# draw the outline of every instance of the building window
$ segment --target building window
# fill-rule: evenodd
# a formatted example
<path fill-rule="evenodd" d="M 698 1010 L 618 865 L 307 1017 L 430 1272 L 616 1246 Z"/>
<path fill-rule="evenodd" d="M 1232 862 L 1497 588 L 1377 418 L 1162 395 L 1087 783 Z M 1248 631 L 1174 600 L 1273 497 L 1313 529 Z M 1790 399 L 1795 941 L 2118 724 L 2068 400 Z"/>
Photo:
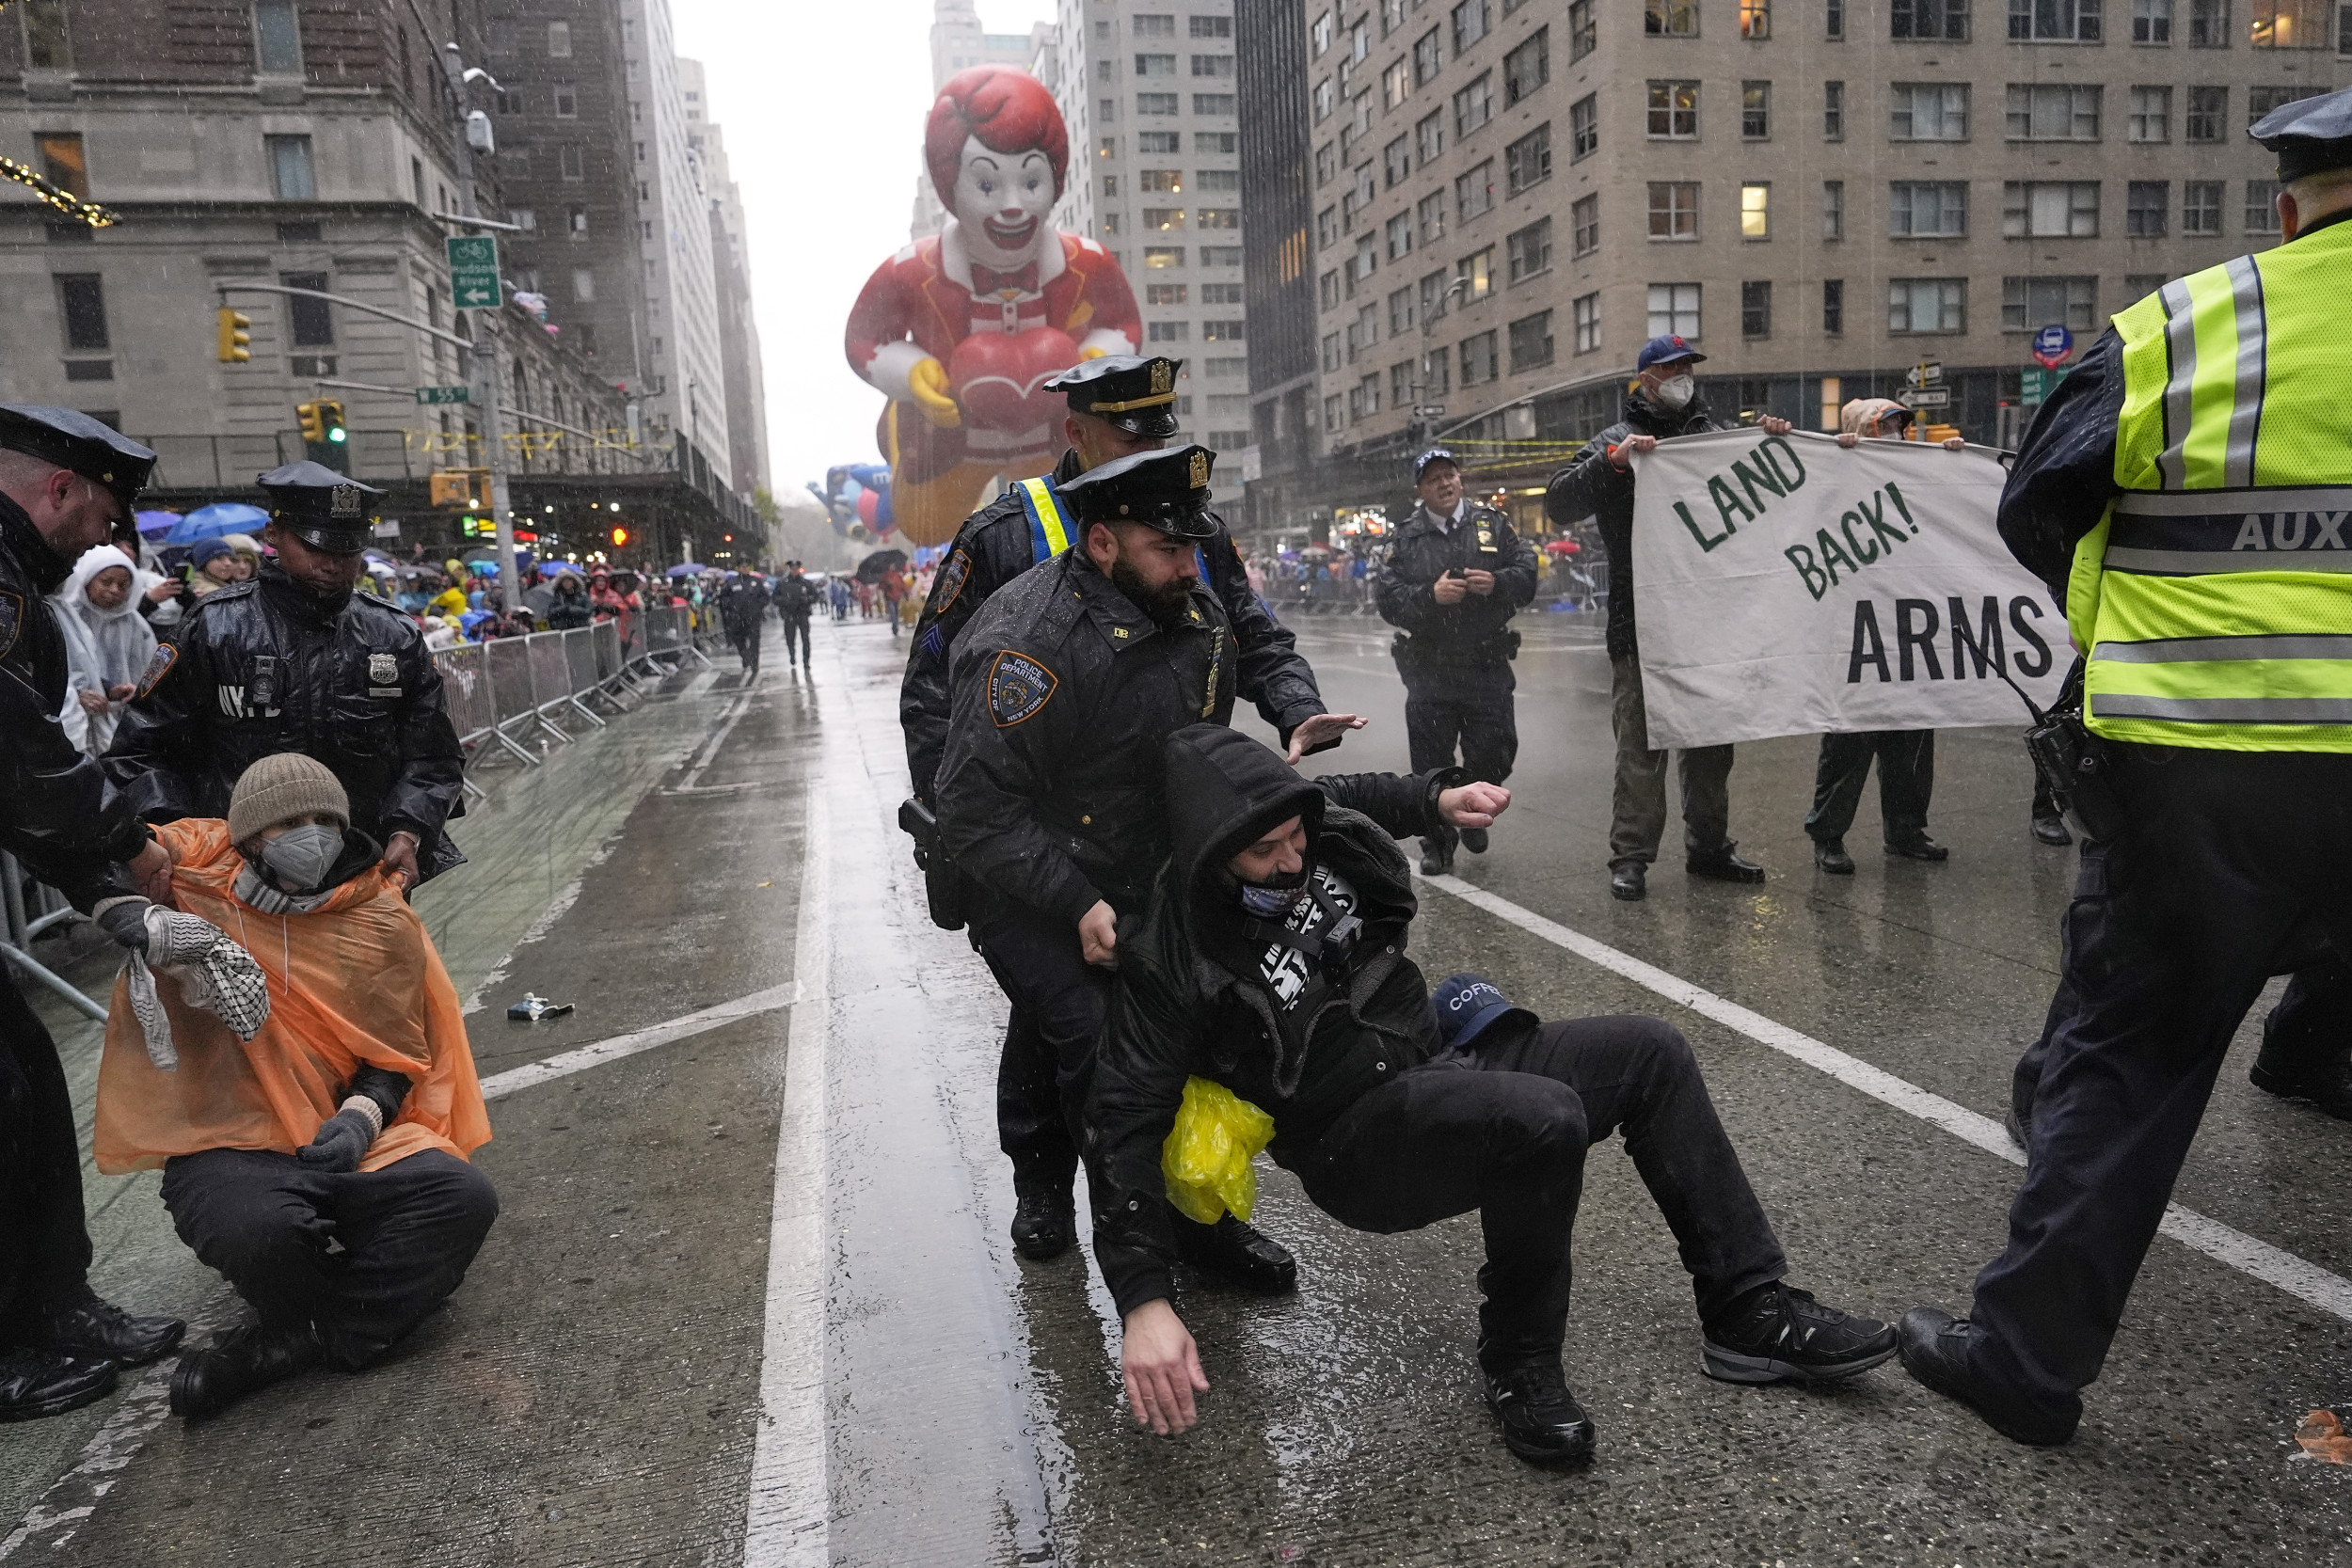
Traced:
<path fill-rule="evenodd" d="M 2003 233 L 2008 237 L 2095 238 L 2099 231 L 2099 184 L 2095 182 L 2009 182 L 2004 184 Z"/>
<path fill-rule="evenodd" d="M 1447 273 L 1440 271 L 1427 274 L 1420 280 L 1419 287 L 1421 320 L 1424 325 L 1433 325 L 1447 313 L 1449 286 L 1452 279 Z"/>
<path fill-rule="evenodd" d="M 1896 140 L 1957 141 L 1968 139 L 1970 87 L 1964 83 L 1897 83 L 1892 86 L 1890 100 L 1890 137 Z"/>
<path fill-rule="evenodd" d="M 294 0 L 255 0 L 253 10 L 258 71 L 264 75 L 298 75 L 302 73 L 299 24 Z"/>
<path fill-rule="evenodd" d="M 1466 225 L 1490 208 L 1494 200 L 1493 162 L 1489 158 L 1457 178 L 1454 182 L 1456 220 Z"/>
<path fill-rule="evenodd" d="M 1315 84 L 1312 93 L 1313 119 L 1318 124 L 1330 117 L 1336 106 L 1336 87 L 1331 78 L 1326 77 Z"/>
<path fill-rule="evenodd" d="M 303 294 L 287 296 L 287 309 L 293 345 L 300 347 L 332 346 L 335 341 L 330 301 Z M 317 294 L 328 292 L 328 276 L 324 273 L 289 273 L 280 275 L 280 283 L 287 288 L 306 290 Z"/>
<path fill-rule="evenodd" d="M 2170 120 L 2171 88 L 2168 87 L 2135 87 L 2130 89 L 2130 109 L 2127 124 L 2128 140 L 2139 143 L 2165 143 L 2170 140 Z"/>
<path fill-rule="evenodd" d="M 1443 238 L 1446 230 L 1445 216 L 1445 193 L 1441 188 L 1421 198 L 1416 207 L 1416 217 L 1422 245 L 1430 245 Z"/>
<path fill-rule="evenodd" d="M 1438 74 L 1443 64 L 1443 55 L 1440 29 L 1432 27 L 1416 40 L 1412 52 L 1416 86 L 1424 85 Z"/>
<path fill-rule="evenodd" d="M 1597 151 L 1598 147 L 1597 94 L 1590 94 L 1570 106 L 1572 161 L 1578 161 Z"/>
<path fill-rule="evenodd" d="M 560 178 L 566 182 L 579 182 L 584 180 L 584 164 L 581 150 L 577 144 L 564 144 L 558 148 Z"/>
<path fill-rule="evenodd" d="M 1238 196 L 1240 192 L 1239 174 L 1237 170 L 1216 170 L 1205 169 L 1195 172 L 1195 187 L 1203 194 Z"/>
<path fill-rule="evenodd" d="M 1237 319 L 1213 319 L 1202 322 L 1204 341 L 1224 341 L 1231 342 L 1244 341 L 1246 332 L 1246 321 Z"/>
<path fill-rule="evenodd" d="M 1146 169 L 1139 171 L 1138 181 L 1139 190 L 1148 193 L 1181 194 L 1184 188 L 1181 170 L 1159 170 Z M 1116 176 L 1104 176 L 1106 196 L 1116 196 Z"/>
<path fill-rule="evenodd" d="M 1137 135 L 1136 150 L 1140 154 L 1172 155 L 1181 152 L 1182 137 L 1179 132 L 1144 132 Z M 1103 137 L 1100 146 L 1100 155 L 1106 158 L 1118 156 L 1117 137 Z"/>
<path fill-rule="evenodd" d="M 56 71 L 71 70 L 73 64 L 66 0 L 25 0 L 22 7 L 27 64 L 36 70 Z"/>
<path fill-rule="evenodd" d="M 1403 409 L 1412 403 L 1415 384 L 1415 364 L 1412 360 L 1397 361 L 1391 366 L 1389 375 L 1389 398 L 1392 408 Z"/>
<path fill-rule="evenodd" d="M 1386 231 L 1388 259 L 1394 261 L 1409 254 L 1413 245 L 1414 226 L 1410 213 L 1399 213 L 1387 221 Z"/>
<path fill-rule="evenodd" d="M 2010 0 L 2008 36 L 2011 41 L 2054 41 L 2100 42 L 2102 0 Z"/>
<path fill-rule="evenodd" d="M 87 157 L 83 135 L 74 132 L 37 133 L 36 141 L 41 159 L 45 177 L 78 198 L 86 200 L 89 198 Z"/>
<path fill-rule="evenodd" d="M 1460 0 L 1450 12 L 1453 52 L 1458 56 L 1486 34 L 1489 24 L 1488 0 Z"/>
<path fill-rule="evenodd" d="M 1517 104 L 1546 85 L 1549 80 L 1548 28 L 1540 29 L 1506 54 L 1503 63 L 1505 107 Z"/>
<path fill-rule="evenodd" d="M 1770 0 L 1739 0 L 1740 31 L 1741 38 L 1753 40 L 1760 40 L 1770 38 Z"/>
<path fill-rule="evenodd" d="M 587 207 L 580 205 L 572 205 L 567 208 L 567 231 L 574 239 L 584 238 L 589 233 L 589 216 Z M 646 238 L 651 238 L 651 226 L 649 222 L 641 226 Z"/>
<path fill-rule="evenodd" d="M 2248 88 L 2247 126 L 2250 127 L 2277 109 L 2308 96 L 2306 88 L 2291 86 L 2254 86 Z"/>
<path fill-rule="evenodd" d="M 111 348 L 102 277 L 95 274 L 55 275 L 66 345 L 69 351 L 103 351 Z"/>
<path fill-rule="evenodd" d="M 1311 29 L 1312 55 L 1318 57 L 1329 49 L 1335 35 L 1335 22 L 1333 12 L 1327 10 L 1318 15 Z"/>
<path fill-rule="evenodd" d="M 1645 0 L 1645 30 L 1646 36 L 1692 38 L 1699 37 L 1698 0 Z"/>
<path fill-rule="evenodd" d="M 1378 259 L 1378 242 L 1368 234 L 1359 240 L 1345 275 L 1346 293 L 1352 297 L 1358 284 L 1369 279 L 1376 269 Z"/>
<path fill-rule="evenodd" d="M 1188 302 L 1188 286 L 1184 283 L 1147 283 L 1145 304 L 1150 306 L 1162 307 L 1185 306 Z"/>
<path fill-rule="evenodd" d="M 1199 230 L 1238 230 L 1240 226 L 1240 210 L 1235 208 L 1212 208 L 1202 207 L 1194 210 L 1194 227 Z"/>
<path fill-rule="evenodd" d="M 1764 240 L 1770 238 L 1770 182 L 1749 182 L 1740 186 L 1740 236 L 1746 240 Z"/>
<path fill-rule="evenodd" d="M 264 137 L 276 198 L 282 200 L 310 200 L 315 198 L 310 136 L 304 135 L 273 135 Z"/>
<path fill-rule="evenodd" d="M 1768 280 L 1749 280 L 1741 282 L 1741 328 L 1743 339 L 1761 339 L 1770 337 L 1772 329 L 1772 283 Z"/>
<path fill-rule="evenodd" d="M 1964 279 L 1953 278 L 1896 278 L 1889 283 L 1888 328 L 1889 334 L 1957 334 L 1964 331 Z"/>
<path fill-rule="evenodd" d="M 2096 277 L 2011 277 L 2003 278 L 2002 330 L 2008 332 L 2032 332 L 2051 325 L 2061 325 L 2074 331 L 2090 331 L 2094 325 Z"/>
<path fill-rule="evenodd" d="M 1741 86 L 1741 136 L 1747 140 L 1765 140 L 1770 136 L 1770 83 L 1763 81 L 1744 81 Z"/>
<path fill-rule="evenodd" d="M 1409 68 L 1406 59 L 1401 56 L 1384 71 L 1382 79 L 1384 107 L 1394 108 L 1403 103 L 1412 88 Z M 1231 56 L 1225 56 L 1230 62 Z"/>
<path fill-rule="evenodd" d="M 1416 122 L 1414 133 L 1414 148 L 1420 161 L 1424 166 L 1438 158 L 1442 152 L 1444 146 L 1444 116 L 1442 111 L 1434 111 Z"/>
<path fill-rule="evenodd" d="M 1836 336 L 1843 334 L 1843 279 L 1824 279 L 1822 286 L 1822 329 L 1825 335 Z"/>
<path fill-rule="evenodd" d="M 1700 186 L 1696 182 L 1658 182 L 1648 183 L 1648 235 L 1651 240 L 1682 241 L 1697 239 L 1697 208 Z"/>
<path fill-rule="evenodd" d="M 1597 28 L 1595 17 L 1595 0 L 1572 0 L 1567 12 L 1571 61 L 1581 60 L 1597 47 Z"/>
<path fill-rule="evenodd" d="M 1493 268 L 1493 247 L 1489 245 L 1458 261 L 1456 265 L 1456 279 L 1463 284 L 1460 293 L 1463 303 L 1473 303 L 1490 296 L 1495 287 Z"/>
<path fill-rule="evenodd" d="M 2184 140 L 2192 144 L 2213 144 L 2222 141 L 2227 116 L 2228 88 L 2222 86 L 2192 86 L 2187 88 L 2186 109 L 2184 124 Z"/>
<path fill-rule="evenodd" d="M 2132 42 L 2143 44 L 2169 44 L 2171 40 L 2173 10 L 2173 0 L 2133 0 L 2132 20 Z"/>
<path fill-rule="evenodd" d="M 2182 231 L 2184 235 L 2217 236 L 2222 232 L 2223 182 L 2185 182 L 2184 186 Z"/>
<path fill-rule="evenodd" d="M 1324 335 L 1321 341 L 1321 368 L 1325 372 L 1338 372 L 1343 362 L 1340 333 L 1334 332 Z"/>
<path fill-rule="evenodd" d="M 1653 80 L 1647 83 L 1646 134 L 1650 138 L 1694 139 L 1698 136 L 1698 82 L 1692 81 Z"/>
<path fill-rule="evenodd" d="M 595 274 L 590 268 L 575 268 L 572 273 L 572 291 L 574 301 L 580 303 L 593 303 L 596 297 Z"/>
<path fill-rule="evenodd" d="M 2281 231 L 2276 202 L 2280 187 L 2280 182 L 2273 180 L 2249 180 L 2246 183 L 2244 213 L 2244 230 L 2249 236 L 2275 234 Z"/>
<path fill-rule="evenodd" d="M 1592 293 L 1577 297 L 1572 304 L 1572 317 L 1574 332 L 1574 351 L 1579 355 L 1597 351 L 1600 346 L 1600 316 L 1598 293 Z"/>
<path fill-rule="evenodd" d="M 1216 132 L 1204 131 L 1194 133 L 1195 151 L 1202 154 L 1235 155 L 1238 148 L 1238 134 L 1234 132 Z M 1176 150 L 1171 145 L 1170 151 Z"/>
<path fill-rule="evenodd" d="M 1231 16 L 1206 16 L 1195 15 L 1188 19 L 1188 36 L 1195 40 L 1211 39 L 1231 39 L 1232 35 L 1232 22 Z"/>
<path fill-rule="evenodd" d="M 1843 116 L 1845 102 L 1844 82 L 1832 80 L 1823 83 L 1823 135 L 1825 140 L 1837 141 L 1843 138 Z"/>
<path fill-rule="evenodd" d="M 2227 48 L 2230 42 L 2230 0 L 2190 0 L 2190 12 L 2188 44 L 2192 47 Z"/>
<path fill-rule="evenodd" d="M 1552 220 L 1547 216 L 1510 234 L 1506 241 L 1506 263 L 1508 281 L 1513 284 L 1549 270 L 1551 263 L 1552 237 Z"/>
<path fill-rule="evenodd" d="M 1337 176 L 1338 165 L 1334 144 L 1327 142 L 1314 149 L 1314 182 L 1318 190 Z"/>
<path fill-rule="evenodd" d="M 1337 208 L 1326 207 L 1316 214 L 1317 244 L 1319 248 L 1327 251 L 1335 247 L 1339 243 L 1343 231 L 1340 224 Z"/>
<path fill-rule="evenodd" d="M 1406 137 L 1399 135 L 1383 148 L 1383 160 L 1385 185 L 1390 189 L 1408 179 L 1411 166 L 1410 145 Z"/>
<path fill-rule="evenodd" d="M 2011 83 L 2007 89 L 2006 134 L 2009 139 L 2033 141 L 2098 141 L 2102 88 L 2097 86 L 2053 86 Z"/>
<path fill-rule="evenodd" d="M 526 232 L 535 232 L 535 212 L 532 208 L 524 207 L 509 209 L 506 219 Z"/>
<path fill-rule="evenodd" d="M 1184 246 L 1147 246 L 1143 252 L 1143 264 L 1147 270 L 1161 270 L 1184 267 L 1185 259 Z"/>
<path fill-rule="evenodd" d="M 1695 282 L 1652 283 L 1647 286 L 1647 338 L 1674 334 L 1692 342 L 1701 340 L 1701 285 Z"/>
<path fill-rule="evenodd" d="M 1139 53 L 1134 55 L 1135 74 L 1139 78 L 1173 78 L 1176 73 L 1176 55 L 1172 54 Z"/>
<path fill-rule="evenodd" d="M 2129 182 L 2127 188 L 2126 235 L 2137 238 L 2161 238 L 2167 236 L 2169 200 L 2169 184 L 2166 182 Z"/>
<path fill-rule="evenodd" d="M 1461 368 L 1460 383 L 1466 387 L 1495 381 L 1498 375 L 1497 333 L 1491 330 L 1463 340 L 1459 346 Z"/>
<path fill-rule="evenodd" d="M 2331 46 L 2329 14 L 2334 8 L 2334 0 L 2252 0 L 2253 13 L 2249 35 L 2250 47 L 2260 49 L 2318 50 Z"/>
<path fill-rule="evenodd" d="M 1182 320 L 1170 321 L 1156 321 L 1147 324 L 1148 341 L 1161 343 L 1185 341 L 1189 336 L 1189 323 Z"/>
<path fill-rule="evenodd" d="M 1890 32 L 1893 39 L 1932 41 L 1965 41 L 1968 36 L 1968 0 L 1891 0 Z"/>
<path fill-rule="evenodd" d="M 1192 96 L 1192 111 L 1196 116 L 1232 118 L 1237 114 L 1237 97 L 1231 93 L 1197 93 Z"/>
<path fill-rule="evenodd" d="M 554 86 L 553 93 L 554 112 L 557 118 L 567 119 L 578 118 L 577 89 L 573 84 L 560 83 Z"/>
<path fill-rule="evenodd" d="M 1846 35 L 1846 8 L 1845 0 L 1825 0 L 1823 10 L 1825 39 L 1830 41 L 1842 41 Z"/>
<path fill-rule="evenodd" d="M 1509 195 L 1517 196 L 1548 179 L 1551 171 L 1551 155 L 1549 122 L 1545 122 L 1508 145 L 1505 150 L 1506 184 Z"/>
<path fill-rule="evenodd" d="M 1547 309 L 1510 323 L 1508 327 L 1512 370 L 1514 373 L 1549 365 L 1554 361 L 1555 355 L 1551 325 L 1552 311 Z"/>
<path fill-rule="evenodd" d="M 1414 290 L 1409 286 L 1392 291 L 1387 297 L 1388 329 L 1391 339 L 1402 337 L 1411 330 L 1416 325 Z"/>
<path fill-rule="evenodd" d="M 1958 238 L 1966 234 L 1966 183 L 1963 182 L 1896 182 L 1890 185 L 1889 235 L 1898 238 Z"/>
<path fill-rule="evenodd" d="M 1143 227 L 1147 230 L 1158 231 L 1169 231 L 1181 230 L 1184 227 L 1185 215 L 1184 209 L 1144 209 L 1142 213 Z"/>
<path fill-rule="evenodd" d="M 1840 241 L 1843 235 L 1844 184 L 1843 181 L 1823 182 L 1822 193 L 1823 236 L 1824 241 Z"/>
<path fill-rule="evenodd" d="M 1453 96 L 1456 139 L 1465 138 L 1488 122 L 1492 116 L 1491 73 L 1482 73 Z"/>
<path fill-rule="evenodd" d="M 1589 195 L 1573 201 L 1571 208 L 1573 254 L 1578 257 L 1593 254 L 1598 244 L 1598 202 L 1597 195 Z"/>

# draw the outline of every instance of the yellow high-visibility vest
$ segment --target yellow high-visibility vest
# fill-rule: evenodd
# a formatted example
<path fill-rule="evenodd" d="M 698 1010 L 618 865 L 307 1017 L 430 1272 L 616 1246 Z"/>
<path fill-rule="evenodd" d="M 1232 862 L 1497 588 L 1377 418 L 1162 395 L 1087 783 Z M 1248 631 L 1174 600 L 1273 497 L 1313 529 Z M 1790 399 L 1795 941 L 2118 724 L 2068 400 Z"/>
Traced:
<path fill-rule="evenodd" d="M 2352 379 L 2343 356 L 2352 346 L 2352 223 L 2340 223 L 2259 256 L 2242 257 L 2170 283 L 2116 316 L 2126 388 L 2116 440 L 2115 477 L 2124 492 L 2075 549 L 2066 611 L 2076 643 L 2090 651 L 2086 680 L 2088 727 L 2108 739 L 2219 750 L 2352 752 Z"/>

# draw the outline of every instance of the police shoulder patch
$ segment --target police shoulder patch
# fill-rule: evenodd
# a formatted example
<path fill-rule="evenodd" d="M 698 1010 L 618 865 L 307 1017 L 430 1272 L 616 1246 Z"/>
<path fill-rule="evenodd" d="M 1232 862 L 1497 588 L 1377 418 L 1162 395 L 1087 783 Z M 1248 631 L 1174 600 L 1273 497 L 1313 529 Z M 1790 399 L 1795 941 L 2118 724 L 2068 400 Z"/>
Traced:
<path fill-rule="evenodd" d="M 933 586 L 931 614 L 935 617 L 944 615 L 967 585 L 972 568 L 970 556 L 964 548 L 957 547 L 940 569 Z"/>
<path fill-rule="evenodd" d="M 11 651 L 22 630 L 25 602 L 22 594 L 12 590 L 0 589 L 0 657 L 5 657 Z"/>
<path fill-rule="evenodd" d="M 988 672 L 987 695 L 991 714 L 998 728 L 1008 728 L 1022 723 L 1042 710 L 1057 688 L 1057 677 L 1041 662 L 1026 655 L 1009 650 L 998 652 Z"/>
<path fill-rule="evenodd" d="M 172 642 L 159 642 L 156 647 L 142 675 L 134 700 L 142 700 L 151 693 L 176 662 L 179 650 Z"/>

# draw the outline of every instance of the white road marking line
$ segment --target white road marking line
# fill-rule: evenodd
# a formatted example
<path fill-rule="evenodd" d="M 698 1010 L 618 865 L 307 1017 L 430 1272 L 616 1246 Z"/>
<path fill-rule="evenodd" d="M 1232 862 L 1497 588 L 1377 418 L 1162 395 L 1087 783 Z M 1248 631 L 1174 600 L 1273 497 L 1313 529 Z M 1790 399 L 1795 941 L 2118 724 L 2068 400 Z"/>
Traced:
<path fill-rule="evenodd" d="M 745 685 L 740 689 L 735 701 L 702 749 L 697 759 L 676 787 L 680 792 L 692 790 L 747 709 L 751 700 L 757 689 L 755 685 Z"/>
<path fill-rule="evenodd" d="M 2010 1144 L 2001 1124 L 1802 1033 L 1454 877 L 1419 879 L 1503 921 L 1810 1067 L 2012 1164 L 2025 1165 L 2025 1156 Z M 2352 1281 L 2176 1203 L 2168 1205 L 2159 1232 L 2201 1253 L 2346 1321 L 2352 1321 Z"/>
<path fill-rule="evenodd" d="M 795 968 L 812 993 L 793 1010 L 788 1038 L 784 1102 L 775 1160 L 757 1425 L 746 1502 L 743 1568 L 822 1568 L 829 1560 L 830 1478 L 824 1400 L 827 1262 L 823 1242 L 828 1180 L 827 1057 L 829 1036 L 831 852 L 830 814 L 818 782 L 811 781 L 806 797 Z"/>
<path fill-rule="evenodd" d="M 660 1047 L 741 1019 L 792 1006 L 803 998 L 803 985 L 799 978 L 640 1030 L 610 1037 L 483 1079 L 481 1088 L 485 1101 L 500 1099 L 522 1089 Z"/>

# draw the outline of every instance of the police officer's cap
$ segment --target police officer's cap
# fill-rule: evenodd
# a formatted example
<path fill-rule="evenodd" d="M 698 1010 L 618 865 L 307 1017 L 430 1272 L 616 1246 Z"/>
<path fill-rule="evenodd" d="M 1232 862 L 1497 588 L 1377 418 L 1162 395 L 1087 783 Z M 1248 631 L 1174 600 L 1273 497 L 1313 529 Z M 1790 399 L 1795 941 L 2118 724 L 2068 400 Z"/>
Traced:
<path fill-rule="evenodd" d="M 2281 182 L 2290 182 L 2312 175 L 2352 166 L 2352 87 L 2284 104 L 2250 126 L 2249 136 L 2277 156 L 2277 174 Z"/>
<path fill-rule="evenodd" d="M 1105 356 L 1084 361 L 1045 384 L 1046 389 L 1065 391 L 1071 412 L 1093 416 L 1128 434 L 1147 437 L 1168 437 L 1177 431 L 1175 381 L 1183 362 L 1162 356 Z"/>
<path fill-rule="evenodd" d="M 368 546 L 377 501 L 386 492 L 360 483 L 312 461 L 305 460 L 261 474 L 256 481 L 265 492 L 271 520 L 315 548 L 336 554 L 355 554 Z"/>
<path fill-rule="evenodd" d="M 1216 525 L 1207 511 L 1210 476 L 1216 454 L 1199 444 L 1181 448 L 1133 454 L 1088 471 L 1057 486 L 1082 524 L 1138 522 L 1183 540 L 1212 537 Z"/>
<path fill-rule="evenodd" d="M 1441 447 L 1434 447 L 1421 453 L 1414 461 L 1413 475 L 1416 484 L 1422 480 L 1426 470 L 1432 464 L 1442 462 L 1453 466 L 1459 471 L 1461 466 L 1454 452 Z"/>
<path fill-rule="evenodd" d="M 156 460 L 156 452 L 126 437 L 96 419 L 73 410 L 49 405 L 0 404 L 0 449 L 24 452 L 107 486 L 128 509 L 148 482 Z"/>

